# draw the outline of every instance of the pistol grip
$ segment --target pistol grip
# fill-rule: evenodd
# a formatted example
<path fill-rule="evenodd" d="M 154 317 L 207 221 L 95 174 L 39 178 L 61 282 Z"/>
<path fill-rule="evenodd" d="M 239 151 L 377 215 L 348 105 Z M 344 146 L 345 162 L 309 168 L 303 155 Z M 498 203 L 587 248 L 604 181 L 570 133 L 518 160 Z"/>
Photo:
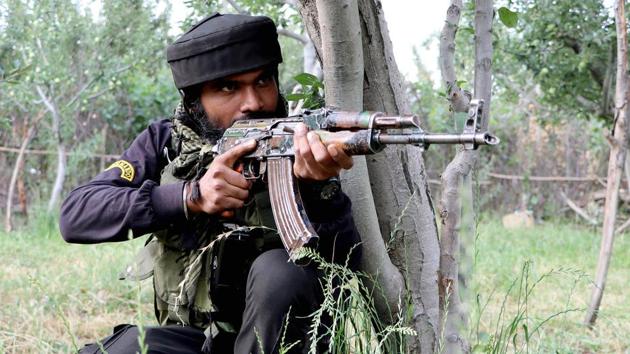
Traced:
<path fill-rule="evenodd" d="M 318 237 L 311 224 L 306 213 L 293 172 L 293 164 L 290 157 L 282 157 L 268 159 L 267 171 L 270 199 L 275 222 L 283 244 L 289 255 L 290 260 L 297 264 L 300 264 L 299 259 L 296 259 L 296 251 L 305 246 L 315 246 L 317 242 Z"/>

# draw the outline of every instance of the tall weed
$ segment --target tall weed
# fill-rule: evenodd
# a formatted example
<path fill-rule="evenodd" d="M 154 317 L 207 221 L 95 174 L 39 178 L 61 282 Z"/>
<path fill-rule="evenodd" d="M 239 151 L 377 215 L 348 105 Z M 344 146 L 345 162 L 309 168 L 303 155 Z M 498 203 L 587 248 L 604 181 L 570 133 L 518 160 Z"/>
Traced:
<path fill-rule="evenodd" d="M 582 272 L 564 269 L 550 270 L 537 277 L 532 274 L 532 261 L 527 261 L 522 264 L 520 274 L 513 281 L 501 300 L 498 315 L 492 319 L 494 329 L 493 333 L 488 333 L 479 329 L 483 314 L 493 299 L 495 291 L 490 294 L 483 304 L 481 300 L 482 296 L 478 293 L 474 307 L 473 318 L 475 331 L 471 334 L 474 341 L 472 348 L 473 353 L 485 353 L 530 352 L 533 348 L 529 347 L 535 343 L 534 337 L 540 335 L 543 328 L 550 320 L 571 312 L 583 311 L 584 309 L 571 306 L 571 299 L 578 283 L 584 280 L 585 276 Z M 534 297 L 536 288 L 544 281 L 554 281 L 553 277 L 563 277 L 566 276 L 571 277 L 573 285 L 568 292 L 567 299 L 562 308 L 550 314 L 541 316 L 531 312 L 531 301 L 541 301 Z"/>
<path fill-rule="evenodd" d="M 311 315 L 312 320 L 309 335 L 309 353 L 314 354 L 318 351 L 317 343 L 323 341 L 328 343 L 327 350 L 331 353 L 404 353 L 406 349 L 406 342 L 407 336 L 415 336 L 417 332 L 412 328 L 406 326 L 407 320 L 401 313 L 394 323 L 389 325 L 382 323 L 378 317 L 371 297 L 365 295 L 370 292 L 360 278 L 369 276 L 366 274 L 354 272 L 345 265 L 330 263 L 323 259 L 317 252 L 304 247 L 301 251 L 301 256 L 306 257 L 317 264 L 325 274 L 322 280 L 324 300 L 320 308 Z"/>

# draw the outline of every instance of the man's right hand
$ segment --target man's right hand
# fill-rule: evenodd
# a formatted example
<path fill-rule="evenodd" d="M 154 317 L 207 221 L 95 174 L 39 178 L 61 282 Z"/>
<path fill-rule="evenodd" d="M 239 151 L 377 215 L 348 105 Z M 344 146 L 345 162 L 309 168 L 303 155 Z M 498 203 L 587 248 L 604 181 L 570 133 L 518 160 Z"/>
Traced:
<path fill-rule="evenodd" d="M 194 202 L 187 198 L 187 206 L 189 211 L 193 213 L 204 212 L 208 214 L 218 214 L 235 209 L 241 208 L 248 197 L 252 183 L 243 177 L 243 175 L 234 169 L 234 165 L 241 157 L 254 150 L 257 144 L 255 140 L 250 140 L 234 147 L 222 154 L 214 158 L 208 169 L 199 182 L 200 198 Z M 189 189 L 187 195 L 191 193 Z M 188 183 L 187 188 L 191 187 Z"/>

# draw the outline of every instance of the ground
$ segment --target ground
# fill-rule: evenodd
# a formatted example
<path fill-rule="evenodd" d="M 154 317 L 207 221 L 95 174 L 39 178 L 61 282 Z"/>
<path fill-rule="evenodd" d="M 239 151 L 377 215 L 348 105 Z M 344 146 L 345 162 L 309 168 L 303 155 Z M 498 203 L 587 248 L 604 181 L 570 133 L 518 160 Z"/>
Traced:
<path fill-rule="evenodd" d="M 472 267 L 470 285 L 465 294 L 470 312 L 471 343 L 477 352 L 538 352 L 581 353 L 624 352 L 630 349 L 630 315 L 627 310 L 630 297 L 627 292 L 630 270 L 630 235 L 622 234 L 617 237 L 600 315 L 595 329 L 591 331 L 582 325 L 599 248 L 599 230 L 578 225 L 570 221 L 546 222 L 529 229 L 507 230 L 494 217 L 482 216 L 478 234 L 470 256 Z M 3 261 L 0 278 L 0 353 L 71 353 L 89 341 L 109 335 L 114 324 L 135 323 L 156 324 L 153 317 L 152 286 L 150 280 L 139 283 L 118 280 L 118 276 L 144 242 L 145 238 L 123 243 L 99 245 L 70 245 L 63 242 L 56 229 L 54 219 L 10 234 L 0 233 L 0 257 Z"/>

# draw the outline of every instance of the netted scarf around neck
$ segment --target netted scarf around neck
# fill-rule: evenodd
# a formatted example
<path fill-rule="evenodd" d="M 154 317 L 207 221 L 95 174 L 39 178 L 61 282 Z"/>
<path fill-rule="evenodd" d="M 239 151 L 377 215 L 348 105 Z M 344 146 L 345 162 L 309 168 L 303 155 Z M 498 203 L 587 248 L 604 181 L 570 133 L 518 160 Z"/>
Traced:
<path fill-rule="evenodd" d="M 192 129 L 183 123 L 182 117 L 188 114 L 180 102 L 172 117 L 172 147 L 178 154 L 172 162 L 173 166 L 172 172 L 174 177 L 184 180 L 198 180 L 202 175 L 206 167 L 209 165 L 213 158 L 211 150 L 213 145 L 209 142 L 203 139 Z"/>

